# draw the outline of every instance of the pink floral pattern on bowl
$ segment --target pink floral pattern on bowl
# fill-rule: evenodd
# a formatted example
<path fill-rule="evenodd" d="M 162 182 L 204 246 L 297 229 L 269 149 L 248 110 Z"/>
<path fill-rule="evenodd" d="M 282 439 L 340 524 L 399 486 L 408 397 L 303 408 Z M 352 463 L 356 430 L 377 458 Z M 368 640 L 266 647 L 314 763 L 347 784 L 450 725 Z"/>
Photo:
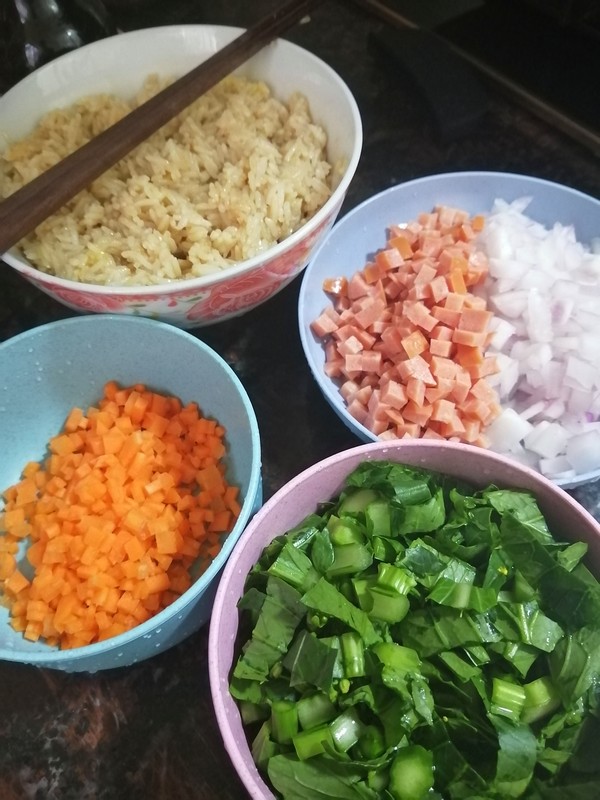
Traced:
<path fill-rule="evenodd" d="M 282 289 L 298 274 L 304 269 L 316 245 L 330 228 L 335 215 L 331 214 L 312 232 L 290 249 L 250 271 L 214 285 L 209 295 L 196 303 L 186 313 L 187 320 L 194 323 L 198 320 L 212 321 L 226 319 L 243 313 L 261 304 Z"/>
<path fill-rule="evenodd" d="M 338 202 L 320 222 L 292 245 L 275 256 L 244 270 L 233 270 L 231 274 L 224 272 L 219 280 L 207 285 L 194 286 L 195 281 L 174 282 L 167 287 L 142 289 L 133 293 L 116 289 L 112 291 L 103 286 L 83 288 L 50 275 L 21 269 L 24 276 L 41 290 L 71 309 L 85 313 L 110 313 L 139 315 L 163 320 L 184 328 L 198 327 L 240 315 L 263 303 L 282 289 L 305 268 L 313 252 L 333 225 L 343 198 Z"/>
<path fill-rule="evenodd" d="M 149 287 L 118 287 L 98 286 L 61 279 L 38 271 L 15 249 L 3 254 L 2 259 L 43 292 L 69 308 L 82 313 L 128 314 L 155 318 L 185 328 L 195 328 L 242 314 L 268 300 L 304 269 L 313 251 L 333 224 L 358 165 L 362 147 L 362 126 L 359 109 L 348 87 L 330 66 L 312 53 L 284 39 L 278 39 L 248 60 L 242 71 L 266 83 L 277 98 L 289 98 L 293 92 L 301 92 L 307 97 L 313 117 L 327 132 L 329 161 L 335 165 L 335 186 L 329 199 L 303 227 L 284 241 L 254 258 L 213 275 Z M 106 92 L 126 96 L 133 96 L 149 73 L 173 76 L 185 73 L 229 43 L 243 29 L 208 25 L 176 25 L 152 27 L 128 32 L 98 41 L 53 60 L 13 87 L 0 98 L 0 128 L 7 140 L 17 140 L 30 131 L 43 112 L 68 105 L 79 97 Z"/>

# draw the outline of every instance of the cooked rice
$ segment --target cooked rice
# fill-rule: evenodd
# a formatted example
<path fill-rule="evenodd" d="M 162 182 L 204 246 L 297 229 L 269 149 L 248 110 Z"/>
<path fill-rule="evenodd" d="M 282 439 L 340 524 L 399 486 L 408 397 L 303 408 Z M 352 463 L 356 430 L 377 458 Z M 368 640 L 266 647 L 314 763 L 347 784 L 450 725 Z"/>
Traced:
<path fill-rule="evenodd" d="M 148 285 L 201 276 L 253 256 L 287 237 L 313 215 L 331 195 L 334 171 L 326 158 L 326 132 L 311 120 L 307 99 L 297 92 L 285 103 L 273 97 L 266 83 L 230 76 L 157 132 L 18 244 L 27 259 L 42 271 L 72 280 L 107 285 Z M 31 135 L 10 145 L 0 157 L 0 196 L 8 196 L 147 99 L 164 85 L 153 75 L 131 103 L 109 95 L 93 96 L 45 115 Z"/>

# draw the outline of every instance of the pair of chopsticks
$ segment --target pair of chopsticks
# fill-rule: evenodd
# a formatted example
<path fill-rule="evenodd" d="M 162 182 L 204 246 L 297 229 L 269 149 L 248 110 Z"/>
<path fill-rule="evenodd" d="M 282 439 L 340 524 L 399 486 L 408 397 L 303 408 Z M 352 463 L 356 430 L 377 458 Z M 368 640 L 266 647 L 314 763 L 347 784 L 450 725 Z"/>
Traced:
<path fill-rule="evenodd" d="M 308 14 L 321 0 L 292 0 L 249 28 L 220 50 L 97 136 L 0 203 L 0 256 L 139 144 L 248 59 Z"/>

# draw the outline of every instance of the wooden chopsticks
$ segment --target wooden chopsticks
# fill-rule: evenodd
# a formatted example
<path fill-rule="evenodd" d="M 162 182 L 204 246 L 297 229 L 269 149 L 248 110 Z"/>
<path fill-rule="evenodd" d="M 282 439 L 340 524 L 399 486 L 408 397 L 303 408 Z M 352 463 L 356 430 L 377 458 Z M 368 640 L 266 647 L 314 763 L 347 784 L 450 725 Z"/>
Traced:
<path fill-rule="evenodd" d="M 0 203 L 0 254 L 2 254 L 134 148 L 218 82 L 311 11 L 321 0 L 291 0 L 249 28 L 216 53 L 90 141 L 30 182 Z"/>

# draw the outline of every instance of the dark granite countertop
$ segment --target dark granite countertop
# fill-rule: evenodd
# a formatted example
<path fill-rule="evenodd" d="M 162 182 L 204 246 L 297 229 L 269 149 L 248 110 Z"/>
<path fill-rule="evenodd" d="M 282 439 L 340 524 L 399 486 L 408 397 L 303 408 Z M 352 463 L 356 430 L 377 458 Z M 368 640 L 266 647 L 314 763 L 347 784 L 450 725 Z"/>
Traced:
<path fill-rule="evenodd" d="M 212 709 L 207 672 L 207 629 L 154 659 L 130 667 L 94 675 L 74 675 L 0 662 L 0 800 L 85 800 L 89 798 L 174 800 L 247 797 L 224 751 Z M 401 70 L 390 67 L 371 44 L 370 34 L 382 31 L 383 23 L 350 3 L 326 2 L 287 37 L 317 54 L 338 71 L 354 93 L 362 113 L 365 137 L 362 158 L 343 209 L 342 214 L 370 195 L 401 181 L 428 174 L 459 170 L 493 170 L 522 173 L 557 181 L 594 195 L 600 191 L 600 163 L 590 153 L 520 107 L 514 106 L 488 86 L 489 104 L 481 119 L 458 138 L 443 138 L 432 123 L 432 117 L 410 79 Z M 295 321 L 299 278 L 275 298 L 240 319 L 194 331 L 230 363 L 246 387 L 256 409 L 262 436 L 265 499 L 302 469 L 328 455 L 359 443 L 323 401 L 304 361 Z M 111 2 L 122 29 L 175 22 L 206 22 L 246 26 L 277 4 L 272 0 L 204 2 Z M 41 323 L 70 316 L 74 313 L 46 297 L 2 263 L 0 267 L 0 341 Z M 576 490 L 575 497 L 600 519 L 600 487 L 600 483 Z"/>

